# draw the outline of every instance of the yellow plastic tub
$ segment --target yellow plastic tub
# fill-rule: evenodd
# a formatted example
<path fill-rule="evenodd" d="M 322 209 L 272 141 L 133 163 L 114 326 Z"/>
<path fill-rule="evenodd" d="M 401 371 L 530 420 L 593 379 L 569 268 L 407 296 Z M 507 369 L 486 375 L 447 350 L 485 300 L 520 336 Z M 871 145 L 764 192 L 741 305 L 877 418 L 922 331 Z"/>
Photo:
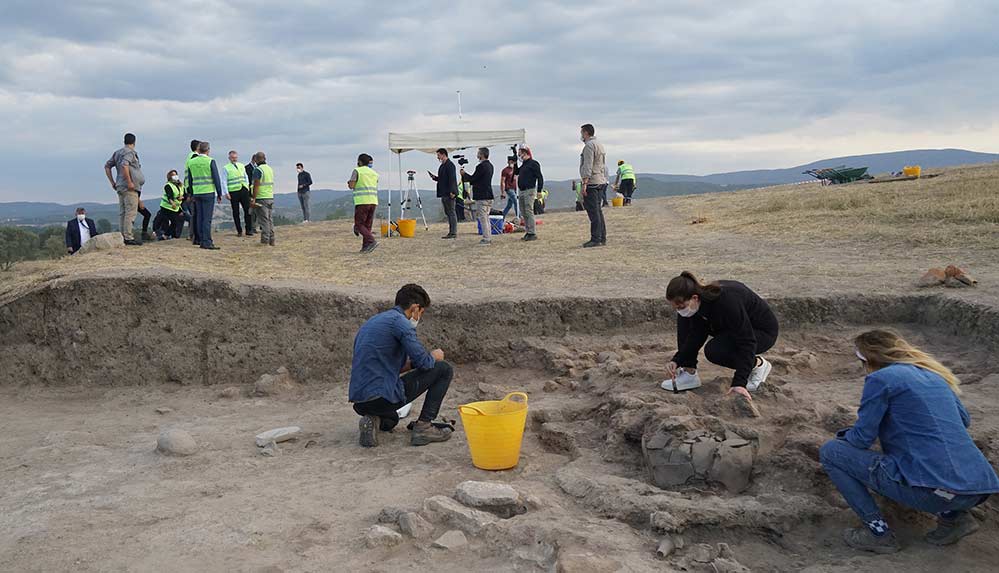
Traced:
<path fill-rule="evenodd" d="M 907 166 L 903 167 L 903 174 L 907 177 L 912 177 L 919 178 L 921 175 L 921 166 L 916 165 L 914 166 Z"/>
<path fill-rule="evenodd" d="M 399 233 L 402 237 L 409 238 L 415 237 L 416 225 L 416 219 L 399 219 L 397 222 Z"/>
<path fill-rule="evenodd" d="M 380 228 L 382 238 L 383 237 L 388 237 L 389 231 L 389 224 L 387 223 L 381 223 Z"/>
<path fill-rule="evenodd" d="M 518 464 L 522 440 L 528 412 L 528 395 L 522 392 L 512 392 L 501 400 L 481 401 L 459 406 L 459 410 L 466 435 L 473 465 L 478 468 L 486 470 L 503 470 L 513 468 Z"/>
<path fill-rule="evenodd" d="M 615 207 L 622 207 L 624 204 L 624 198 L 622 197 L 613 197 L 611 201 L 612 201 L 612 206 Z"/>

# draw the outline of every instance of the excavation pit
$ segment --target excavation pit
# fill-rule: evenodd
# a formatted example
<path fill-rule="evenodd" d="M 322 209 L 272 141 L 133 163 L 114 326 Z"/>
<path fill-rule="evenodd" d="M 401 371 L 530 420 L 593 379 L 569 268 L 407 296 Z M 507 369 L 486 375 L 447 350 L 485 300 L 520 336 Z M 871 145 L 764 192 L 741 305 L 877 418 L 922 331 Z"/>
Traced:
<path fill-rule="evenodd" d="M 872 561 L 842 546 L 837 533 L 854 519 L 818 465 L 818 447 L 838 429 L 852 424 L 863 377 L 852 351 L 852 336 L 869 327 L 891 327 L 944 360 L 962 378 L 973 438 L 995 465 L 999 459 L 999 367 L 993 355 L 999 341 L 999 317 L 988 308 L 938 297 L 872 297 L 772 300 L 784 330 L 770 357 L 776 369 L 757 397 L 761 418 L 746 418 L 725 397 L 729 373 L 702 362 L 702 389 L 677 395 L 658 388 L 675 343 L 671 310 L 657 300 L 563 300 L 435 305 L 420 326 L 421 339 L 447 350 L 457 369 L 444 413 L 456 418 L 456 405 L 520 390 L 529 392 L 531 408 L 521 462 L 514 471 L 489 472 L 473 469 L 462 432 L 449 443 L 412 449 L 401 431 L 385 435 L 380 448 L 365 451 L 356 445 L 356 418 L 345 399 L 351 340 L 357 325 L 383 305 L 322 291 L 291 290 L 178 277 L 170 279 L 80 279 L 39 289 L 0 306 L 2 468 L 7 488 L 0 501 L 0 569 L 356 570 L 426 566 L 457 570 L 550 570 L 560 562 L 615 564 L 628 571 L 663 570 L 655 551 L 666 535 L 680 543 L 666 558 L 673 567 L 698 568 L 729 557 L 756 571 L 847 571 L 868 569 Z M 451 494 L 466 480 L 507 482 L 524 495 L 527 511 L 484 526 L 461 552 L 428 547 L 452 526 L 433 521 L 426 540 L 405 538 L 399 545 L 368 548 L 364 536 L 386 507 L 421 512 L 426 499 Z M 930 518 L 884 503 L 906 549 L 890 559 L 889 569 L 987 571 L 999 557 L 995 540 L 997 507 L 993 500 L 981 508 L 983 530 L 956 547 L 940 549 L 920 541 Z M 655 484 L 641 445 L 664 431 L 689 439 L 692 475 L 669 488 Z M 188 431 L 199 447 L 193 455 L 171 458 L 155 452 L 157 436 L 169 427 Z M 745 481 L 718 478 L 721 448 L 753 450 Z M 255 397 L 254 382 L 284 365 L 299 386 L 293 393 Z M 302 438 L 277 445 L 273 457 L 260 456 L 254 435 L 291 424 L 303 428 Z M 188 310 L 180 318 L 162 299 Z"/>

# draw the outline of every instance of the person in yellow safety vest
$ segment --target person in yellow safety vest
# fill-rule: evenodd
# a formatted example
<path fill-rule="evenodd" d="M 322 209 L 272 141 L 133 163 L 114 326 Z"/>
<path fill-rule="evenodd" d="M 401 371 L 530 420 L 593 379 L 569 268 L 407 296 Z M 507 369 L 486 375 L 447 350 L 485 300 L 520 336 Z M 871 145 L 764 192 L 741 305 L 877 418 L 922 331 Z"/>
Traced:
<path fill-rule="evenodd" d="M 202 140 L 198 145 L 198 155 L 188 160 L 186 168 L 186 189 L 194 198 L 198 215 L 197 220 L 199 245 L 202 249 L 213 250 L 218 250 L 212 239 L 211 228 L 215 205 L 221 203 L 223 187 L 216 162 L 208 155 L 210 151 L 210 143 Z"/>
<path fill-rule="evenodd" d="M 576 200 L 575 208 L 576 212 L 585 211 L 585 208 L 583 204 L 583 200 L 581 192 L 581 181 L 572 180 L 572 185 Z"/>
<path fill-rule="evenodd" d="M 377 248 L 379 244 L 372 233 L 372 229 L 375 212 L 378 205 L 378 186 L 379 176 L 371 167 L 373 159 L 370 155 L 363 153 L 358 156 L 357 167 L 353 170 L 347 185 L 352 190 L 354 207 L 354 225 L 355 233 L 362 235 L 362 244 L 361 253 L 369 253 Z"/>
<path fill-rule="evenodd" d="M 636 176 L 633 166 L 620 159 L 618 162 L 617 175 L 614 186 L 615 191 L 624 196 L 624 204 L 630 206 L 633 194 L 636 189 Z"/>
<path fill-rule="evenodd" d="M 547 197 L 549 196 L 549 191 L 546 189 L 542 189 L 537 195 L 533 206 L 534 214 L 537 215 L 544 214 L 546 206 Z"/>
<path fill-rule="evenodd" d="M 227 189 L 226 197 L 230 202 L 234 224 L 237 231 L 237 236 L 244 236 L 244 232 L 239 211 L 241 207 L 246 224 L 246 236 L 253 236 L 253 230 L 250 192 L 245 169 L 239 162 L 238 153 L 233 150 L 228 153 L 229 163 L 225 165 L 225 170 Z"/>
<path fill-rule="evenodd" d="M 275 241 L 273 219 L 274 195 L 274 174 L 272 168 L 267 164 L 265 153 L 261 151 L 254 154 L 252 161 L 255 166 L 252 177 L 252 191 L 251 206 L 254 210 L 254 217 L 259 226 L 261 237 L 259 242 L 263 245 L 275 246 Z"/>
<path fill-rule="evenodd" d="M 167 174 L 167 179 L 164 189 L 164 193 L 160 203 L 160 208 L 153 222 L 153 230 L 158 240 L 166 240 L 172 238 L 180 238 L 183 226 L 184 218 L 181 208 L 183 200 L 183 190 L 177 170 L 170 170 Z"/>

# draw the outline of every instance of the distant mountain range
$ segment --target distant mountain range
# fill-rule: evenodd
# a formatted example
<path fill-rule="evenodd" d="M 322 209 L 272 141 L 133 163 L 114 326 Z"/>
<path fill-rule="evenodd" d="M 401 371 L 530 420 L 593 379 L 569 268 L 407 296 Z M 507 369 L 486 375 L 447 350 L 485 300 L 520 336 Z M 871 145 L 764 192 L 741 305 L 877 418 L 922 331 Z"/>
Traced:
<path fill-rule="evenodd" d="M 807 181 L 812 177 L 801 173 L 806 170 L 843 165 L 868 168 L 873 175 L 900 171 L 904 165 L 920 165 L 924 168 L 937 168 L 999 161 L 999 155 L 958 149 L 934 150 L 914 150 L 832 158 L 784 169 L 741 171 L 700 176 L 671 174 L 639 173 L 636 198 L 644 198 L 709 193 Z M 0 225 L 39 226 L 62 224 L 73 217 L 75 208 L 79 206 L 86 208 L 90 217 L 96 220 L 105 218 L 114 224 L 117 218 L 117 205 L 90 202 L 70 205 L 36 202 L 0 202 Z M 319 189 L 311 191 L 312 219 L 321 220 L 328 216 L 347 217 L 353 215 L 350 191 Z M 549 208 L 556 209 L 572 208 L 576 200 L 569 181 L 548 180 L 545 185 L 550 190 Z M 300 221 L 301 213 L 296 192 L 275 195 L 275 214 Z M 433 189 L 421 189 L 421 194 L 428 221 L 441 221 L 441 210 Z M 159 203 L 159 192 L 147 198 L 147 207 L 155 216 Z M 502 209 L 497 187 L 495 208 Z M 382 204 L 379 214 L 384 211 L 385 191 L 381 191 Z M 393 203 L 397 209 L 397 193 L 393 193 Z M 228 211 L 228 202 L 223 200 L 223 205 Z"/>

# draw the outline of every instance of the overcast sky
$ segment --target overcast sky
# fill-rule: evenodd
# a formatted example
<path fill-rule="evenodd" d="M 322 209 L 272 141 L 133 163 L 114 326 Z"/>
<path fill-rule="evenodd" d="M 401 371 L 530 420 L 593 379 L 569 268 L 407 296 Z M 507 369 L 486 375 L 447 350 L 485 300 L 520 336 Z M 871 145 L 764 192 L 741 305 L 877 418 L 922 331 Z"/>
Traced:
<path fill-rule="evenodd" d="M 0 28 L 0 121 L 4 127 L 0 201 L 115 201 L 102 167 L 127 130 L 135 133 L 148 187 L 158 194 L 168 169 L 182 167 L 190 138 L 209 140 L 218 159 L 235 147 L 246 161 L 254 150 L 264 150 L 276 172 L 278 192 L 295 190 L 294 162 L 303 161 L 319 187 L 342 189 L 360 151 L 374 155 L 376 169 L 389 175 L 388 131 L 523 128 L 549 179 L 577 177 L 579 124 L 593 122 L 612 162 L 625 157 L 641 172 L 702 174 L 743 169 L 786 167 L 831 156 L 915 148 L 952 147 L 999 152 L 999 3 L 992 0 L 795 0 L 590 2 L 585 0 L 441 2 L 221 1 L 5 0 Z M 431 156 L 405 154 L 405 167 L 433 168 Z M 456 89 L 462 92 L 464 122 L 457 119 Z"/>

